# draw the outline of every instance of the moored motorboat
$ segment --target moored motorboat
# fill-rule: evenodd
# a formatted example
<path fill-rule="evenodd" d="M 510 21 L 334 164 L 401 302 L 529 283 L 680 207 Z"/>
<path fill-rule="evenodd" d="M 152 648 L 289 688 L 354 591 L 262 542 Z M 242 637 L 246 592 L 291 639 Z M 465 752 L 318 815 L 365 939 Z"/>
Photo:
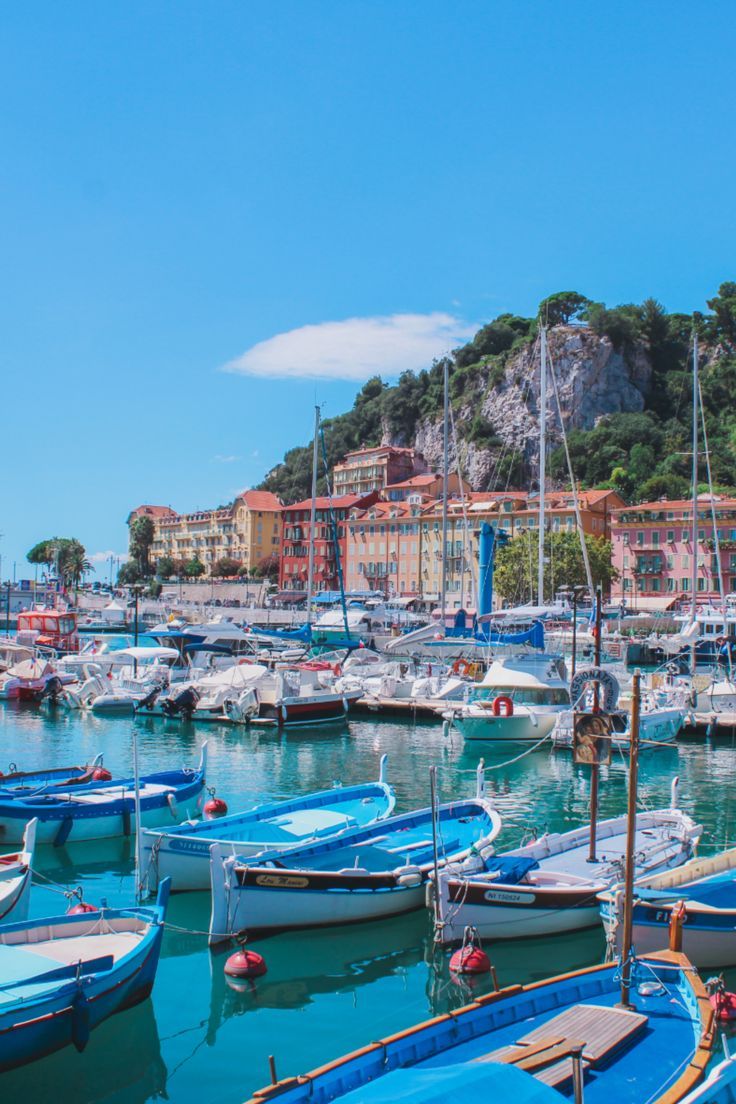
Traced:
<path fill-rule="evenodd" d="M 563 833 L 546 834 L 530 844 L 495 855 L 469 857 L 464 866 L 452 864 L 439 872 L 439 908 L 435 910 L 438 942 L 449 943 L 461 940 L 466 926 L 473 926 L 482 938 L 507 939 L 554 934 L 582 929 L 598 923 L 598 893 L 622 880 L 626 845 L 627 817 L 621 816 L 597 823 L 595 861 L 590 859 L 590 829 L 588 825 Z M 639 813 L 636 819 L 636 877 L 642 876 L 685 863 L 699 839 L 703 829 L 678 807 L 674 780 L 671 808 Z"/>
<path fill-rule="evenodd" d="M 20 1066 L 73 1043 L 81 1051 L 86 1044 L 91 1031 L 106 1018 L 144 1000 L 152 990 L 160 951 L 169 885 L 163 882 L 155 905 L 125 909 L 109 909 L 33 920 L 0 926 L 0 1072 Z"/>
<path fill-rule="evenodd" d="M 233 857 L 231 848 L 215 843 L 211 850 L 212 908 L 209 938 L 214 944 L 242 931 L 274 930 L 349 923 L 400 914 L 422 906 L 424 885 L 435 862 L 461 861 L 472 849 L 490 849 L 502 823 L 497 812 L 483 796 L 481 764 L 477 797 L 440 805 L 437 810 L 425 809 L 389 818 L 377 825 L 345 831 L 337 837 L 282 853 L 266 852 L 249 863 Z M 432 843 L 436 833 L 437 854 Z"/>
<path fill-rule="evenodd" d="M 26 825 L 21 852 L 11 854 L 0 854 L 0 924 L 21 921 L 27 918 L 32 876 L 32 871 L 37 821 L 33 819 Z"/>
<path fill-rule="evenodd" d="M 442 710 L 442 715 L 457 727 L 465 740 L 473 740 L 538 743 L 551 733 L 560 712 L 571 709 L 572 703 L 562 657 L 530 652 L 519 655 L 502 656 L 494 659 L 482 681 L 476 687 L 467 702 Z"/>
<path fill-rule="evenodd" d="M 395 803 L 394 790 L 385 781 L 385 754 L 381 759 L 379 781 L 344 787 L 338 784 L 331 789 L 289 799 L 260 805 L 246 812 L 227 815 L 216 820 L 185 823 L 172 828 L 146 829 L 142 834 L 142 852 L 143 868 L 154 884 L 164 877 L 170 877 L 173 891 L 210 890 L 210 848 L 214 842 L 240 857 L 253 856 L 263 852 L 285 851 L 315 840 L 332 837 L 346 830 L 369 825 L 386 819 L 393 811 Z"/>
<path fill-rule="evenodd" d="M 289 1078 L 255 1092 L 249 1104 L 264 1104 L 275 1099 L 281 1104 L 330 1104 L 335 1100 L 351 1104 L 371 1104 L 393 1100 L 424 1104 L 464 1096 L 530 1104 L 551 1104 L 561 1096 L 571 1098 L 574 1082 L 581 1086 L 575 1098 L 590 1104 L 676 1104 L 701 1081 L 714 1046 L 713 1013 L 702 982 L 684 954 L 664 952 L 634 961 L 634 983 L 628 1008 L 621 1003 L 619 964 L 596 966 L 526 986 L 517 985 L 480 997 L 467 1006 L 366 1045 L 306 1075 Z"/>
<path fill-rule="evenodd" d="M 633 907 L 633 940 L 638 950 L 644 952 L 660 948 L 666 944 L 674 910 L 683 913 L 682 941 L 684 951 L 697 967 L 710 968 L 736 965 L 736 849 L 731 849 L 710 857 L 693 859 L 684 865 L 638 881 Z M 623 900 L 620 890 L 614 887 L 600 893 L 600 913 L 610 945 L 619 947 L 623 915 Z"/>
<path fill-rule="evenodd" d="M 39 843 L 50 843 L 59 846 L 69 841 L 73 842 L 132 835 L 135 831 L 136 782 L 132 777 L 101 782 L 94 781 L 63 788 L 45 786 L 30 793 L 20 791 L 15 794 L 0 790 L 0 842 L 20 842 L 26 822 L 35 816 L 38 821 L 36 837 Z M 205 783 L 206 743 L 202 747 L 200 763 L 197 768 L 182 768 L 140 776 L 139 783 L 141 825 L 146 827 L 178 822 L 198 815 Z"/>

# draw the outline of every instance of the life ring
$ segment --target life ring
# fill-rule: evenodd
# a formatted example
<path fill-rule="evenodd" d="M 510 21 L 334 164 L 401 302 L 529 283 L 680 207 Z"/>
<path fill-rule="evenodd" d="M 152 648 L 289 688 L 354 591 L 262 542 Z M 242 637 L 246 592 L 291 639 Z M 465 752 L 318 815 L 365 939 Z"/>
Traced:
<path fill-rule="evenodd" d="M 570 682 L 570 695 L 574 706 L 579 701 L 586 686 L 597 682 L 603 694 L 603 709 L 607 712 L 611 712 L 617 705 L 619 694 L 619 684 L 614 675 L 600 667 L 580 668 Z"/>
<path fill-rule="evenodd" d="M 507 695 L 499 695 L 493 701 L 492 708 L 493 715 L 497 717 L 509 717 L 513 716 L 514 710 L 513 699 Z"/>
<path fill-rule="evenodd" d="M 238 660 L 238 665 L 250 665 L 254 662 L 252 659 L 248 658 L 242 658 Z"/>
<path fill-rule="evenodd" d="M 452 667 L 452 672 L 461 677 L 465 677 L 471 672 L 471 663 L 467 660 L 461 657 L 455 661 Z"/>

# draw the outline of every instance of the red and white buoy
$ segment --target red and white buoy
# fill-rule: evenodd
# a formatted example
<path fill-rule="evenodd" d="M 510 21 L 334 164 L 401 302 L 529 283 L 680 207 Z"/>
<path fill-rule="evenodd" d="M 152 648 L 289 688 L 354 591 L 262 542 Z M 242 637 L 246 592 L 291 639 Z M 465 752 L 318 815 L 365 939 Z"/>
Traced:
<path fill-rule="evenodd" d="M 205 819 L 216 819 L 227 814 L 228 810 L 228 806 L 224 800 L 217 797 L 214 788 L 209 788 L 208 791 L 210 797 L 204 805 L 203 812 Z"/>
<path fill-rule="evenodd" d="M 491 963 L 489 957 L 483 949 L 477 930 L 470 926 L 465 928 L 462 947 L 451 956 L 449 967 L 451 971 L 458 974 L 475 975 L 487 973 L 491 970 Z"/>

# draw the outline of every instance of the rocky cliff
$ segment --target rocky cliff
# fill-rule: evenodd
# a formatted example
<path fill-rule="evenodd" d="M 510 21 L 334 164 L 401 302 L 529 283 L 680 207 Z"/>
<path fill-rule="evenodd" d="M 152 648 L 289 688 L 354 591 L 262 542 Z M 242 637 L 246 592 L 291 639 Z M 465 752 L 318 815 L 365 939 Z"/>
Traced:
<path fill-rule="evenodd" d="M 510 457 L 515 459 L 516 475 L 521 468 L 526 478 L 535 479 L 538 471 L 540 392 L 540 352 L 538 339 L 509 355 L 500 373 L 497 363 L 478 366 L 469 394 L 452 405 L 462 471 L 474 489 L 486 489 L 493 484 L 497 468 L 508 470 Z M 562 441 L 554 383 L 566 429 L 590 430 L 604 414 L 643 412 L 653 369 L 644 346 L 639 343 L 625 352 L 615 349 L 611 340 L 580 325 L 560 325 L 548 331 L 547 431 L 549 449 Z M 443 447 L 442 421 L 435 416 L 419 420 L 413 442 L 434 469 L 441 467 Z M 479 413 L 492 430 L 487 440 L 473 441 L 468 432 Z M 394 443 L 389 427 L 384 428 L 384 443 Z M 451 462 L 456 463 L 451 434 Z"/>

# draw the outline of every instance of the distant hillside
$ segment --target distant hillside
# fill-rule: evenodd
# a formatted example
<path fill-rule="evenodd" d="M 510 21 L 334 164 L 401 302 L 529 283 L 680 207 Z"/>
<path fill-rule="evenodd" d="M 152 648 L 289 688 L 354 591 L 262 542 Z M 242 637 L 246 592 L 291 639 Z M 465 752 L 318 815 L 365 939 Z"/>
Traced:
<path fill-rule="evenodd" d="M 670 314 L 655 300 L 609 308 L 570 291 L 554 294 L 540 304 L 540 315 L 547 320 L 550 357 L 554 370 L 575 473 L 585 486 L 613 486 L 631 501 L 687 495 L 689 486 L 691 405 L 690 346 L 694 325 L 701 338 L 701 380 L 715 485 L 736 487 L 736 283 L 725 283 L 708 303 L 709 313 Z M 476 490 L 487 490 L 532 484 L 537 479 L 539 390 L 538 321 L 505 313 L 483 327 L 468 344 L 454 351 L 449 359 L 452 403 L 461 469 Z M 351 449 L 383 443 L 417 446 L 433 466 L 441 465 L 442 361 L 416 373 L 406 371 L 392 387 L 377 377 L 367 381 L 349 412 L 324 421 L 326 451 L 330 467 Z M 311 443 L 291 449 L 260 485 L 289 503 L 310 494 Z M 552 443 L 549 474 L 563 483 L 567 476 L 559 425 L 550 382 L 548 427 Z"/>

